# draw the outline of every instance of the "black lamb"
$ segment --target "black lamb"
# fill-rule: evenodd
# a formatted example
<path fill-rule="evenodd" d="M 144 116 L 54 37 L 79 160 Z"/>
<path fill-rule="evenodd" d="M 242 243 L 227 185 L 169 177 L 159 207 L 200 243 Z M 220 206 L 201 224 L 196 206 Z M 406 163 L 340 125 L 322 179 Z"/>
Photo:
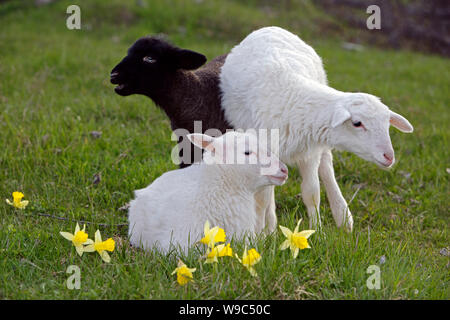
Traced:
<path fill-rule="evenodd" d="M 204 55 L 190 50 L 179 48 L 158 37 L 144 37 L 139 39 L 129 48 L 127 56 L 111 71 L 111 83 L 116 84 L 115 92 L 123 97 L 133 94 L 142 94 L 152 99 L 158 106 L 162 108 L 170 119 L 172 130 L 185 129 L 190 133 L 194 133 L 194 121 L 202 121 L 202 133 L 209 129 L 214 128 L 223 133 L 232 127 L 225 119 L 221 106 L 219 82 L 219 73 L 227 55 L 217 57 L 198 70 L 207 60 Z M 190 144 L 190 161 L 183 160 L 183 149 L 180 150 L 181 168 L 188 166 L 193 163 L 200 160 L 197 155 L 201 155 L 200 149 L 194 152 L 195 147 Z M 179 141 L 188 142 L 181 134 Z"/>

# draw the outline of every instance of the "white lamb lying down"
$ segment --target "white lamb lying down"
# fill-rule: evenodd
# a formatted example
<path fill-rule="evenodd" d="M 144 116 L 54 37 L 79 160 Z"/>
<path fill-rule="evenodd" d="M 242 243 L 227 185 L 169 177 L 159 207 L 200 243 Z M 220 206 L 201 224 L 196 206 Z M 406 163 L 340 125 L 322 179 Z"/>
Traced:
<path fill-rule="evenodd" d="M 156 247 L 167 253 L 171 245 L 186 250 L 202 238 L 204 225 L 207 220 L 214 226 L 219 226 L 225 230 L 228 237 L 241 238 L 245 235 L 253 235 L 261 232 L 266 227 L 264 218 L 256 213 L 254 196 L 257 191 L 266 186 L 284 184 L 287 178 L 287 167 L 263 146 L 259 146 L 255 135 L 247 133 L 228 132 L 222 136 L 215 138 L 202 134 L 193 134 L 187 135 L 193 144 L 205 150 L 203 161 L 186 168 L 170 171 L 162 175 L 146 188 L 135 191 L 135 200 L 131 201 L 129 211 L 129 233 L 131 244 L 148 249 Z"/>

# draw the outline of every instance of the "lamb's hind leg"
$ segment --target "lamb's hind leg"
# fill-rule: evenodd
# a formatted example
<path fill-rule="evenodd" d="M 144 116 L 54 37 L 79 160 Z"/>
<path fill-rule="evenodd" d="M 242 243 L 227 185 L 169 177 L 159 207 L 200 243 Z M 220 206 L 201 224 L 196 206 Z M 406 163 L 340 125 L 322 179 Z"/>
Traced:
<path fill-rule="evenodd" d="M 310 228 L 316 229 L 316 230 L 321 228 L 321 223 L 319 207 L 320 205 L 320 185 L 319 181 L 318 170 L 320 159 L 320 153 L 309 158 L 299 161 L 298 165 L 300 173 L 302 177 L 301 192 L 303 201 L 306 206 L 308 214 Z"/>
<path fill-rule="evenodd" d="M 332 155 L 331 150 L 327 150 L 322 153 L 319 169 L 319 174 L 322 181 L 326 190 L 328 200 L 330 204 L 331 210 L 335 221 L 338 227 L 344 226 L 347 231 L 351 231 L 353 227 L 353 219 L 351 213 L 345 200 L 343 197 L 335 178 L 332 160 Z"/>

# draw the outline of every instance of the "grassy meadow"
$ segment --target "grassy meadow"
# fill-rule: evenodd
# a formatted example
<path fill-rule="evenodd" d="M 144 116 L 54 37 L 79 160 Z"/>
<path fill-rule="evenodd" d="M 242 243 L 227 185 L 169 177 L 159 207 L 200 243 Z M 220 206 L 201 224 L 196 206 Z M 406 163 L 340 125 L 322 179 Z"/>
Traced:
<path fill-rule="evenodd" d="M 75 2 L 63 0 L 35 8 L 34 1 L 7 1 L 0 4 L 0 197 L 0 299 L 450 299 L 449 195 L 450 157 L 449 151 L 450 61 L 442 57 L 404 51 L 387 50 L 366 45 L 361 52 L 342 49 L 342 39 L 350 39 L 361 31 L 351 30 L 324 14 L 309 1 L 293 2 L 282 1 L 279 6 L 270 6 L 270 1 L 164 1 L 160 0 L 124 1 L 76 1 L 81 9 L 81 30 L 67 30 L 66 25 L 66 7 Z M 130 248 L 127 236 L 127 212 L 119 209 L 131 199 L 133 190 L 142 188 L 166 171 L 176 169 L 169 156 L 174 145 L 168 119 L 148 98 L 136 95 L 124 98 L 115 94 L 109 80 L 109 72 L 124 56 L 128 47 L 140 36 L 164 32 L 177 45 L 204 53 L 210 59 L 228 51 L 254 29 L 270 25 L 285 27 L 312 45 L 323 59 L 331 86 L 341 90 L 369 92 L 381 97 L 386 104 L 409 119 L 416 131 L 408 135 L 390 129 L 397 162 L 391 170 L 385 171 L 349 153 L 335 153 L 335 169 L 338 182 L 354 216 L 354 232 L 350 234 L 336 228 L 323 189 L 321 211 L 326 238 L 314 233 L 310 239 L 311 249 L 301 251 L 295 261 L 288 251 L 277 250 L 284 238 L 279 229 L 272 235 L 254 240 L 252 244 L 263 258 L 255 267 L 259 275 L 256 279 L 235 259 L 224 257 L 217 266 L 203 264 L 196 250 L 181 256 L 175 252 L 167 255 Z M 279 224 L 293 229 L 300 217 L 304 219 L 299 229 L 308 229 L 306 210 L 299 196 L 301 179 L 296 168 L 290 168 L 290 177 L 284 186 L 275 188 Z M 78 256 L 70 242 L 59 235 L 60 231 L 74 232 L 76 221 L 86 221 L 90 239 L 99 228 L 104 238 L 113 237 L 117 248 L 111 255 L 111 263 L 104 263 L 96 253 Z M 197 268 L 193 283 L 180 287 L 172 273 L 180 257 L 190 268 Z M 70 290 L 66 287 L 67 267 L 75 264 L 81 269 L 81 290 Z M 14 209 L 5 202 L 13 191 L 22 191 L 30 202 L 25 210 Z M 366 284 L 369 265 L 379 265 L 381 272 L 381 288 L 370 290 Z M 235 253 L 242 254 L 244 244 L 232 242 Z"/>

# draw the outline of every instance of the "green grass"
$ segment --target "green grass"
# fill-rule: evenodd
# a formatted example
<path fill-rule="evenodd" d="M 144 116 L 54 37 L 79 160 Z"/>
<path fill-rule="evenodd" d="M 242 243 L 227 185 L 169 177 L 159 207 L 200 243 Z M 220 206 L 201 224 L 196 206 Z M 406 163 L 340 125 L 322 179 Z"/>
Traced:
<path fill-rule="evenodd" d="M 449 154 L 449 59 L 403 51 L 388 51 L 367 47 L 361 52 L 345 51 L 339 43 L 354 32 L 325 15 L 307 1 L 298 4 L 270 6 L 270 2 L 212 1 L 143 1 L 144 7 L 113 1 L 80 1 L 83 31 L 70 31 L 65 28 L 65 8 L 74 1 L 61 1 L 39 8 L 20 0 L 0 4 L 0 196 L 8 199 L 15 190 L 23 191 L 30 204 L 24 211 L 15 210 L 0 200 L 0 298 L 5 299 L 221 299 L 449 299 L 449 257 L 439 253 L 449 246 L 448 178 Z M 381 97 L 386 104 L 409 119 L 415 127 L 414 134 L 406 135 L 392 129 L 391 135 L 398 162 L 392 170 L 385 171 L 348 153 L 335 153 L 336 176 L 346 199 L 354 198 L 350 205 L 355 220 L 354 233 L 347 234 L 335 228 L 324 193 L 321 207 L 326 237 L 311 236 L 311 250 L 303 250 L 294 261 L 288 251 L 277 250 L 284 238 L 279 231 L 266 238 L 258 238 L 253 244 L 263 256 L 256 268 L 260 277 L 252 278 L 236 259 L 226 258 L 215 268 L 198 262 L 199 254 L 194 250 L 181 258 L 191 267 L 196 267 L 195 282 L 180 288 L 171 274 L 179 257 L 175 252 L 168 256 L 130 248 L 126 234 L 126 213 L 117 209 L 132 199 L 133 190 L 144 187 L 161 174 L 177 167 L 169 161 L 173 144 L 168 118 L 147 98 L 139 96 L 121 97 L 115 94 L 108 80 L 110 70 L 122 58 L 133 41 L 144 34 L 167 33 L 175 44 L 205 53 L 210 59 L 229 50 L 252 30 L 265 25 L 280 25 L 298 34 L 311 44 L 323 58 L 331 85 L 341 90 L 370 92 Z M 110 264 L 104 264 L 96 253 L 78 257 L 70 243 L 59 235 L 59 231 L 73 231 L 76 222 L 48 218 L 40 214 L 94 222 L 86 227 L 91 238 L 98 227 L 104 237 L 114 237 L 118 245 Z M 279 224 L 293 228 L 300 217 L 304 218 L 301 228 L 307 228 L 306 210 L 296 195 L 301 191 L 298 171 L 292 167 L 288 183 L 275 191 Z M 69 264 L 81 267 L 81 290 L 68 290 L 65 283 Z M 369 290 L 366 285 L 368 265 L 377 264 L 381 267 L 381 289 Z M 243 243 L 233 243 L 236 252 L 242 255 Z M 94 185 L 92 176 L 101 172 L 101 182 Z M 89 134 L 94 130 L 103 132 L 97 140 Z M 380 265 L 382 255 L 387 261 Z"/>

